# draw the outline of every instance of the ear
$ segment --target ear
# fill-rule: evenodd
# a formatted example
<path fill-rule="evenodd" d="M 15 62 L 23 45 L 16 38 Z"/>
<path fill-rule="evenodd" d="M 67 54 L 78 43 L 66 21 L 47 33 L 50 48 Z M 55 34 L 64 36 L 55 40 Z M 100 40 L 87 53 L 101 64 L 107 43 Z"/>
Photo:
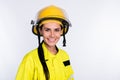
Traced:
<path fill-rule="evenodd" d="M 63 34 L 63 28 L 60 33 L 61 37 Z"/>
<path fill-rule="evenodd" d="M 63 26 L 61 25 L 60 24 L 61 28 L 61 33 L 60 33 L 62 37 L 63 33 Z"/>
<path fill-rule="evenodd" d="M 39 29 L 40 36 L 41 35 L 43 34 L 42 29 Z"/>

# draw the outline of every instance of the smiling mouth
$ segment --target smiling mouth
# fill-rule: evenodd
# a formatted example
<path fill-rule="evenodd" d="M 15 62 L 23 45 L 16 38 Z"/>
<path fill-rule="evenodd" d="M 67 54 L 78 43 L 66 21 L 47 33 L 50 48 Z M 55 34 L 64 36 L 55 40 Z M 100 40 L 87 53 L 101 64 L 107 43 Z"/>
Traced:
<path fill-rule="evenodd" d="M 49 42 L 55 42 L 57 40 L 55 39 L 51 38 L 53 39 L 48 39 Z"/>

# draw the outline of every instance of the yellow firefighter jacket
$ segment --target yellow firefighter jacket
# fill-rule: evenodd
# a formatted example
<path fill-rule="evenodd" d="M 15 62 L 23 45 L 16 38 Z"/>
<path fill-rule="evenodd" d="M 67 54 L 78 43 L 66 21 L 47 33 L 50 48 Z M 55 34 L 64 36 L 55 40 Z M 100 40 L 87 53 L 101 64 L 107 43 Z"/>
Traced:
<path fill-rule="evenodd" d="M 50 79 L 48 80 L 74 80 L 73 77 L 73 71 L 71 65 L 67 62 L 69 61 L 69 57 L 65 51 L 60 49 L 59 49 L 57 54 L 55 55 L 51 54 L 45 46 L 44 42 L 42 45 L 44 52 L 46 62 L 50 75 Z M 23 59 L 23 60 L 20 65 L 16 76 L 16 80 L 45 80 L 45 77 L 42 65 L 39 58 L 38 53 L 38 49 L 35 49 L 33 50 L 27 54 L 26 55 Z"/>

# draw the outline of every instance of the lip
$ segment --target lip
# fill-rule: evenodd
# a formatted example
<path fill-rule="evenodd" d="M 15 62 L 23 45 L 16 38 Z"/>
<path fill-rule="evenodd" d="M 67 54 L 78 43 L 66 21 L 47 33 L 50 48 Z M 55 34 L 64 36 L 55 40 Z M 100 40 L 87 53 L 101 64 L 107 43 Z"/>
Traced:
<path fill-rule="evenodd" d="M 56 41 L 56 39 L 50 38 L 48 38 L 48 41 L 52 43 Z"/>

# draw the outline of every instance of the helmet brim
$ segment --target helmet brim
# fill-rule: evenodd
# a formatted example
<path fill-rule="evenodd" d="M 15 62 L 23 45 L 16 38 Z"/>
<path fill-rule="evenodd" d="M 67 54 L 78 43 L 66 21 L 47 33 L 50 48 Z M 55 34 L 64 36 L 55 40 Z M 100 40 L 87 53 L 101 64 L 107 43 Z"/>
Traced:
<path fill-rule="evenodd" d="M 65 26 L 62 28 L 65 28 L 65 33 L 63 33 L 66 34 L 67 33 L 70 26 L 71 26 L 70 22 L 68 22 L 68 21 L 61 18 L 51 17 L 46 17 L 48 18 L 43 18 L 37 21 L 36 25 L 33 25 L 32 30 L 32 32 L 36 35 L 38 35 L 37 27 L 39 27 L 44 24 L 50 22 L 54 21 L 54 22 L 58 23 L 62 26 Z M 42 35 L 41 34 L 41 36 L 42 36 Z M 62 35 L 63 35 L 63 34 L 62 34 Z"/>

